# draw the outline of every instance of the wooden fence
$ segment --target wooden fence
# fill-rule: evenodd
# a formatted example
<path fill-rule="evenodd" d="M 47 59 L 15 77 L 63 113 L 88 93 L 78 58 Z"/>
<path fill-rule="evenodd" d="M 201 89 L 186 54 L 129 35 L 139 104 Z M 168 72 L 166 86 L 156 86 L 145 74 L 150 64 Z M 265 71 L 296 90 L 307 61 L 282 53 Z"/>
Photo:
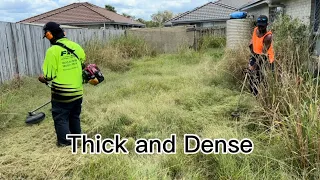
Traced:
<path fill-rule="evenodd" d="M 0 22 L 0 84 L 8 80 L 12 79 L 16 76 L 32 76 L 37 75 L 41 73 L 41 69 L 45 54 L 46 51 L 50 46 L 49 40 L 41 38 L 43 37 L 42 27 L 38 26 L 3 22 Z M 103 30 L 81 29 L 65 29 L 68 39 L 72 40 L 82 45 L 91 40 L 96 39 L 107 41 L 114 37 L 121 36 L 126 32 L 123 30 Z"/>
<path fill-rule="evenodd" d="M 194 41 L 193 48 L 196 50 L 200 49 L 199 48 L 199 41 L 200 41 L 202 37 L 206 36 L 210 36 L 225 37 L 226 35 L 226 27 L 210 27 L 206 28 L 202 27 L 191 27 L 187 29 L 187 32 L 193 32 L 194 34 Z"/>

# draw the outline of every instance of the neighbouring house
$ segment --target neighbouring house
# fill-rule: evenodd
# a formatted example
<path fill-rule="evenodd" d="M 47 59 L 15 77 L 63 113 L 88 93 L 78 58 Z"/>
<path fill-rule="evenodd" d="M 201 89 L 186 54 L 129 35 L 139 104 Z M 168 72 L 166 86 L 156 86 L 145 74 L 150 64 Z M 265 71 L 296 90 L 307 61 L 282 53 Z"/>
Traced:
<path fill-rule="evenodd" d="M 308 25 L 315 25 L 313 30 L 317 31 L 319 26 L 320 6 L 320 0 L 254 0 L 238 8 L 242 11 L 244 11 L 248 12 L 248 14 L 252 15 L 256 18 L 261 14 L 263 14 L 269 17 L 271 22 L 273 22 L 275 18 L 276 14 L 281 13 L 289 15 L 294 18 L 298 18 L 303 22 Z"/>
<path fill-rule="evenodd" d="M 245 11 L 252 15 L 256 18 L 261 14 L 267 15 L 272 23 L 278 13 L 290 15 L 293 18 L 297 18 L 307 25 L 309 25 L 313 28 L 314 34 L 319 34 L 320 16 L 320 0 L 254 0 L 238 8 L 242 11 Z M 320 55 L 320 40 L 318 37 L 318 41 L 315 50 L 316 50 L 315 54 Z"/>
<path fill-rule="evenodd" d="M 195 25 L 198 27 L 203 27 L 226 26 L 226 21 L 231 18 L 230 17 L 230 13 L 235 12 L 242 5 L 249 1 L 250 0 L 217 0 L 219 1 L 211 2 L 207 3 L 190 11 L 185 12 L 167 21 L 164 25 L 168 27 L 171 26 L 176 26 Z"/>
<path fill-rule="evenodd" d="M 73 3 L 63 7 L 32 17 L 19 21 L 18 23 L 44 24 L 50 21 L 53 21 L 63 25 L 75 26 L 80 27 L 92 29 L 120 29 L 137 28 L 141 28 L 146 26 L 139 22 L 123 16 L 108 10 L 92 4 L 87 2 L 82 3 Z"/>

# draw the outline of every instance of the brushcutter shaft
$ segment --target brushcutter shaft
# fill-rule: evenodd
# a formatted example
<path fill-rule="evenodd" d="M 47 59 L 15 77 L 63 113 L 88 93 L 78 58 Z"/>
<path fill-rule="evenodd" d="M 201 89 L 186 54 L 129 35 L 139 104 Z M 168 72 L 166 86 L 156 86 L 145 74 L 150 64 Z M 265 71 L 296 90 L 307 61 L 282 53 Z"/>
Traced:
<path fill-rule="evenodd" d="M 50 101 L 52 100 L 49 101 L 41 106 L 34 110 L 29 112 L 29 114 L 31 114 L 38 110 L 42 108 L 52 102 Z"/>
<path fill-rule="evenodd" d="M 243 82 L 243 84 L 241 90 L 240 97 L 239 97 L 237 105 L 237 110 L 239 107 L 239 103 L 240 105 L 241 98 L 245 85 L 245 84 L 247 80 L 248 73 L 246 72 L 245 78 Z"/>

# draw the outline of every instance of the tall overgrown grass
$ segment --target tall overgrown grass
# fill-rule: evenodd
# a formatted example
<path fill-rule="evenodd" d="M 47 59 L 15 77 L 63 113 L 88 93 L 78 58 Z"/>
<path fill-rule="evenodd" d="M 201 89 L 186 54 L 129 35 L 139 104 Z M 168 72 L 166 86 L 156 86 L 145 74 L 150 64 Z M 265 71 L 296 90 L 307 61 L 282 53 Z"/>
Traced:
<path fill-rule="evenodd" d="M 129 139 L 127 146 L 131 154 L 93 155 L 72 155 L 69 148 L 56 148 L 53 122 L 48 106 L 44 110 L 48 116 L 42 123 L 36 126 L 25 127 L 24 121 L 27 111 L 49 99 L 50 90 L 31 78 L 0 88 L 0 132 L 1 138 L 0 149 L 0 179 L 319 179 L 319 120 L 318 81 L 311 77 L 306 64 L 310 61 L 307 42 L 293 36 L 308 36 L 307 29 L 298 22 L 286 18 L 278 21 L 273 27 L 275 35 L 275 48 L 277 52 L 277 69 L 273 76 L 267 75 L 264 83 L 266 88 L 261 86 L 259 95 L 256 99 L 247 95 L 241 96 L 242 107 L 256 111 L 255 106 L 259 107 L 259 113 L 245 112 L 241 114 L 241 121 L 231 120 L 229 112 L 233 111 L 238 101 L 239 92 L 233 90 L 234 85 L 239 86 L 243 79 L 243 68 L 247 66 L 250 53 L 246 45 L 238 51 L 227 51 L 224 59 L 222 49 L 210 49 L 210 45 L 199 53 L 186 48 L 175 54 L 163 54 L 156 57 L 145 42 L 132 37 L 121 37 L 106 43 L 92 42 L 86 45 L 87 60 L 114 71 L 131 70 L 125 73 L 104 71 L 106 80 L 98 86 L 85 85 L 83 108 L 81 119 L 83 132 L 91 137 L 99 132 L 104 138 L 111 138 L 116 132 Z M 182 138 L 185 133 L 197 133 L 200 137 L 213 139 L 218 138 L 249 138 L 254 141 L 255 148 L 253 153 L 249 155 L 214 154 L 206 155 L 200 153 L 193 155 L 184 155 Z M 172 133 L 177 134 L 177 153 L 173 155 L 138 155 L 134 153 L 134 141 L 139 138 L 168 138 Z M 290 31 L 298 32 L 291 35 Z M 139 57 L 138 61 L 132 60 Z"/>
<path fill-rule="evenodd" d="M 224 36 L 205 35 L 203 36 L 199 39 L 199 49 L 201 50 L 205 50 L 209 48 L 224 48 L 226 45 L 226 37 Z"/>
<path fill-rule="evenodd" d="M 271 137 L 280 137 L 283 144 L 283 148 L 276 151 L 280 152 L 284 152 L 285 156 L 283 158 L 288 167 L 286 170 L 297 174 L 299 178 L 308 179 L 320 179 L 320 123 L 319 118 L 320 112 L 318 96 L 319 90 L 319 77 L 315 78 L 313 70 L 314 66 L 318 66 L 311 57 L 311 49 L 312 39 L 309 27 L 305 25 L 297 19 L 293 19 L 288 16 L 281 16 L 273 24 L 271 28 L 273 32 L 273 42 L 276 55 L 276 67 L 274 72 L 267 68 L 262 70 L 265 79 L 259 84 L 259 94 L 256 99 L 259 103 L 263 113 L 259 119 L 264 119 L 263 123 L 270 134 L 270 140 L 276 140 Z M 230 60 L 228 64 L 233 64 L 227 71 L 231 73 L 235 73 L 235 77 L 244 77 L 239 76 L 241 72 L 247 65 L 250 54 L 248 50 L 242 51 L 230 52 L 226 58 Z M 258 124 L 260 122 L 253 122 Z M 317 59 L 318 63 L 320 59 Z"/>
<path fill-rule="evenodd" d="M 87 43 L 84 47 L 86 54 L 87 58 L 87 62 L 91 63 L 95 63 L 99 66 L 105 67 L 113 71 L 125 71 L 130 69 L 130 64 L 133 59 L 140 58 L 146 56 L 155 56 L 156 52 L 142 39 L 131 35 L 125 35 L 118 37 L 114 38 L 107 42 L 103 42 L 98 40 L 94 40 Z"/>
<path fill-rule="evenodd" d="M 320 137 L 319 106 L 318 93 L 319 87 L 318 78 L 313 77 L 313 66 L 315 65 L 311 57 L 311 34 L 308 27 L 296 19 L 292 19 L 288 16 L 284 16 L 276 21 L 273 26 L 275 34 L 275 40 L 274 44 L 276 52 L 277 67 L 273 77 L 267 74 L 265 81 L 266 86 L 261 88 L 261 95 L 259 99 L 266 112 L 272 120 L 280 123 L 280 127 L 278 133 L 282 134 L 285 146 L 291 157 L 288 163 L 294 167 L 296 171 L 300 172 L 302 178 L 320 179 L 320 173 L 319 167 L 320 159 Z M 271 122 L 272 126 L 276 123 Z"/>

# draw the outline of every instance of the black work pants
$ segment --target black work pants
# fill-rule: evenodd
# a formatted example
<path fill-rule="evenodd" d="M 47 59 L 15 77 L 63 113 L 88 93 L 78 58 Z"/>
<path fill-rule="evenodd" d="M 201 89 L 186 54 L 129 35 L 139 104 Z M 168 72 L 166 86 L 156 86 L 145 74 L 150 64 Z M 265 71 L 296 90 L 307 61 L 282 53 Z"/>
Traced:
<path fill-rule="evenodd" d="M 250 65 L 254 66 L 254 70 L 250 71 L 250 78 L 249 76 L 250 87 L 251 93 L 255 95 L 256 97 L 258 94 L 258 88 L 259 84 L 263 81 L 264 77 L 262 71 L 264 71 L 269 68 L 265 65 L 268 65 L 269 64 L 271 71 L 274 71 L 274 63 L 270 64 L 268 61 L 268 59 L 266 56 L 256 55 L 258 54 L 251 56 L 251 58 L 249 62 Z"/>
<path fill-rule="evenodd" d="M 54 101 L 51 102 L 52 106 L 52 114 L 54 122 L 55 131 L 57 136 L 57 141 L 58 145 L 69 145 L 71 144 L 70 140 L 67 140 L 66 137 L 67 134 L 81 134 L 80 115 L 81 114 L 82 98 L 79 99 L 69 103 L 65 103 Z"/>

